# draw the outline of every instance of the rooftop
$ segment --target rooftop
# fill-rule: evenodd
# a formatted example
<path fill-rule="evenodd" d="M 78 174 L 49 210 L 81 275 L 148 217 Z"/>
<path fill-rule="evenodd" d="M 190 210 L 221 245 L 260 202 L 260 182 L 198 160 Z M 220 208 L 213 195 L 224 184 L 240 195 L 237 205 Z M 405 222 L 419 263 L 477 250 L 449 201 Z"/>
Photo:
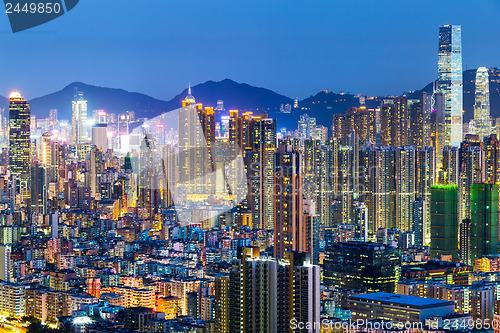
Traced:
<path fill-rule="evenodd" d="M 420 309 L 425 308 L 439 307 L 444 306 L 453 305 L 453 302 L 421 297 L 411 296 L 381 292 L 376 293 L 360 294 L 361 295 L 350 296 L 350 299 L 354 300 L 367 301 L 373 301 L 388 304 L 394 305 L 409 306 Z"/>

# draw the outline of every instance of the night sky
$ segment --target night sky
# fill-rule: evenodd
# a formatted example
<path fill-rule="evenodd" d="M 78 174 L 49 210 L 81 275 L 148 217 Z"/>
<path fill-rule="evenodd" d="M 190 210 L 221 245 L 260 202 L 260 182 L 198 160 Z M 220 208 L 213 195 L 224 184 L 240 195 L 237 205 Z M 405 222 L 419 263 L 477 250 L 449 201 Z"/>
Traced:
<path fill-rule="evenodd" d="M 67 14 L 49 23 L 24 32 L 12 34 L 5 12 L 0 14 L 1 66 L 0 95 L 7 96 L 11 90 L 18 89 L 29 99 L 59 90 L 72 81 L 82 81 L 90 84 L 120 88 L 145 93 L 160 99 L 170 99 L 186 87 L 189 80 L 193 84 L 226 78 L 268 88 L 291 97 L 304 98 L 323 89 L 371 95 L 394 94 L 421 88 L 437 76 L 437 58 L 438 26 L 445 24 L 462 24 L 463 69 L 483 66 L 500 67 L 500 0 L 412 0 L 346 1 L 326 0 L 80 0 L 80 4 Z"/>

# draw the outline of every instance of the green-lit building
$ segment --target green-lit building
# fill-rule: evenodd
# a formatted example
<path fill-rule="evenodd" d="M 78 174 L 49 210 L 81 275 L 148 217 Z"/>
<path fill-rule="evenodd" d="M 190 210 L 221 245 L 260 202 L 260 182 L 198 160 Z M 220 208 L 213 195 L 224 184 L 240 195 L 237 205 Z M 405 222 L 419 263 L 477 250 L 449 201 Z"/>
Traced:
<path fill-rule="evenodd" d="M 498 253 L 498 212 L 499 186 L 496 184 L 472 184 L 471 189 L 471 227 L 470 231 L 471 235 L 470 239 L 471 259 L 472 261 L 484 255 L 493 254 Z"/>
<path fill-rule="evenodd" d="M 431 185 L 431 199 L 429 208 L 431 219 L 431 243 L 430 252 L 431 258 L 440 255 L 450 255 L 454 258 L 458 257 L 458 206 L 458 189 L 457 185 Z"/>
<path fill-rule="evenodd" d="M 386 292 L 395 293 L 400 276 L 401 266 L 400 250 L 383 244 L 364 242 L 356 242 L 351 242 L 335 243 L 331 246 L 327 247 L 325 251 L 324 268 L 324 283 L 328 285 L 332 285 L 338 288 L 356 289 L 360 289 L 366 292 Z"/>

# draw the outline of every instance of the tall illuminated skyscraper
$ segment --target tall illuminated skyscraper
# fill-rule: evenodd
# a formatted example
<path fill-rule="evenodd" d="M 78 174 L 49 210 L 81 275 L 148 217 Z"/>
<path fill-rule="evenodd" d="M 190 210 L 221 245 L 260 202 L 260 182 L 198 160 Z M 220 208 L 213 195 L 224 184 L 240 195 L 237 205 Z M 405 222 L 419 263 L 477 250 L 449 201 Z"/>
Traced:
<path fill-rule="evenodd" d="M 277 259 L 283 259 L 285 251 L 296 251 L 307 252 L 310 246 L 307 241 L 311 239 L 312 227 L 307 221 L 307 217 L 311 214 L 305 210 L 305 204 L 303 196 L 303 157 L 301 153 L 293 148 L 287 141 L 280 141 L 277 152 L 275 155 L 275 174 L 274 213 L 274 253 Z"/>
<path fill-rule="evenodd" d="M 410 146 L 404 146 L 396 148 L 396 178 L 396 220 L 397 226 L 400 230 L 405 231 L 411 230 L 412 222 L 412 205 L 415 198 L 417 162 L 417 154 L 416 147 Z"/>
<path fill-rule="evenodd" d="M 430 186 L 434 184 L 436 179 L 435 160 L 435 151 L 433 147 L 422 147 L 417 154 L 418 158 L 416 175 L 417 173 L 416 198 L 423 198 L 423 208 L 424 240 L 423 238 L 424 244 L 428 244 L 430 241 L 430 215 L 429 211 L 430 195 Z"/>
<path fill-rule="evenodd" d="M 474 116 L 474 120 L 476 124 L 477 133 L 481 139 L 488 135 L 492 133 L 490 114 L 489 80 L 488 73 L 488 68 L 483 67 L 478 68 L 476 73 L 475 94 Z"/>
<path fill-rule="evenodd" d="M 9 121 L 9 155 L 10 161 L 9 163 L 11 176 L 16 188 L 16 193 L 20 194 L 21 202 L 21 206 L 26 206 L 30 196 L 29 185 L 30 176 L 31 156 L 30 121 L 30 109 L 29 105 L 19 92 L 15 91 L 10 94 Z"/>
<path fill-rule="evenodd" d="M 250 127 L 250 138 L 251 148 L 245 150 L 245 159 L 248 161 L 247 174 L 251 189 L 248 194 L 248 200 L 252 213 L 252 225 L 256 228 L 261 228 L 269 230 L 274 228 L 274 200 L 273 196 L 274 182 L 274 157 L 276 145 L 276 120 L 267 118 L 265 114 L 260 116 L 255 116 L 251 118 Z"/>
<path fill-rule="evenodd" d="M 444 93 L 445 99 L 445 110 L 444 114 L 445 130 L 444 145 L 459 146 L 462 139 L 463 126 L 462 123 L 463 101 L 463 85 L 462 64 L 461 41 L 461 25 L 445 25 L 440 27 L 439 32 L 438 76 L 438 92 Z"/>
<path fill-rule="evenodd" d="M 83 92 L 79 92 L 76 88 L 75 93 L 74 99 L 72 103 L 72 144 L 76 147 L 76 151 L 79 158 L 84 158 L 85 146 L 88 142 L 87 123 L 87 102 L 83 96 Z"/>

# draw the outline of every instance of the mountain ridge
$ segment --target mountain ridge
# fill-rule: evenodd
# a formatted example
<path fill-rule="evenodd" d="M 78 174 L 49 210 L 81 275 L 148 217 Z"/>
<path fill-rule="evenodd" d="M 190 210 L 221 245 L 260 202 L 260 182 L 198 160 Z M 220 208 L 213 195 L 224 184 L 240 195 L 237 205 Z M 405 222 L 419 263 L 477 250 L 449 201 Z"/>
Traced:
<path fill-rule="evenodd" d="M 237 109 L 242 111 L 251 111 L 256 114 L 267 113 L 269 117 L 278 118 L 278 129 L 285 127 L 289 130 L 297 127 L 297 122 L 302 114 L 306 114 L 317 119 L 317 124 L 330 127 L 333 114 L 343 113 L 350 107 L 359 106 L 359 99 L 355 94 L 335 93 L 327 90 L 323 90 L 300 101 L 298 108 L 291 108 L 291 113 L 280 113 L 280 105 L 295 103 L 292 98 L 277 93 L 269 89 L 236 82 L 230 79 L 225 79 L 220 81 L 211 80 L 192 86 L 192 92 L 197 102 L 216 107 L 218 100 L 223 100 L 225 109 Z M 97 86 L 77 81 L 69 84 L 58 91 L 29 100 L 33 114 L 38 118 L 44 118 L 48 116 L 50 109 L 58 109 L 58 119 L 70 120 L 72 116 L 71 103 L 73 99 L 75 88 L 84 92 L 84 96 L 88 103 L 89 114 L 94 110 L 105 110 L 109 113 L 119 114 L 128 111 L 135 111 L 137 118 L 151 118 L 163 113 L 179 108 L 182 101 L 188 93 L 188 89 L 183 90 L 168 101 L 161 100 L 139 92 L 131 92 L 124 89 Z M 469 121 L 473 116 L 475 69 L 464 71 L 464 122 Z M 490 94 L 491 114 L 493 118 L 500 117 L 500 69 L 490 67 Z M 432 82 L 422 88 L 406 94 L 410 98 L 415 98 L 423 91 L 432 92 Z M 0 95 L 0 106 L 8 110 L 9 99 Z"/>

